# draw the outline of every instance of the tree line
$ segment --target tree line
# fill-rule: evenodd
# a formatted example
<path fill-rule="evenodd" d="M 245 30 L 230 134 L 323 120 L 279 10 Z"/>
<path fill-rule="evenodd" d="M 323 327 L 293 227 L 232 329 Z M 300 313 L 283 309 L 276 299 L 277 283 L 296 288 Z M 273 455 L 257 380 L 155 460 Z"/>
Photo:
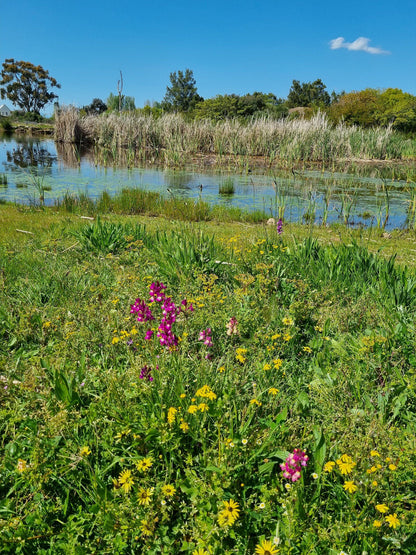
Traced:
<path fill-rule="evenodd" d="M 199 95 L 195 78 L 192 70 L 188 68 L 184 71 L 179 70 L 171 73 L 164 98 L 159 102 L 147 102 L 143 108 L 136 108 L 134 97 L 125 95 L 120 88 L 117 94 L 110 93 L 106 101 L 95 97 L 91 103 L 80 108 L 84 114 L 98 114 L 115 111 L 135 111 L 157 117 L 166 112 L 178 112 L 190 119 L 209 119 L 217 121 L 234 118 L 243 120 L 264 115 L 277 118 L 288 117 L 310 117 L 319 110 L 324 111 L 333 123 L 343 122 L 350 125 L 358 125 L 363 127 L 390 126 L 402 132 L 416 132 L 416 97 L 397 88 L 390 88 L 383 90 L 368 88 L 363 90 L 346 93 L 329 92 L 320 78 L 310 82 L 293 81 L 286 99 L 279 98 L 273 93 L 254 92 L 243 95 L 227 94 L 205 99 Z M 45 68 L 26 62 L 7 59 L 3 64 L 0 82 L 0 98 L 7 98 L 26 113 L 38 114 L 43 107 L 59 97 L 51 89 L 61 87 Z"/>

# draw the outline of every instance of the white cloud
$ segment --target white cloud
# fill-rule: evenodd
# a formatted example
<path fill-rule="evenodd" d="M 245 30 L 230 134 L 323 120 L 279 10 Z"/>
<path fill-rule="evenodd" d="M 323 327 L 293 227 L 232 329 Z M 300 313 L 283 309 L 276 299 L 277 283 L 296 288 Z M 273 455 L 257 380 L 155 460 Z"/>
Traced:
<path fill-rule="evenodd" d="M 331 40 L 329 44 L 331 49 L 336 49 L 345 48 L 352 51 L 363 51 L 372 54 L 389 54 L 390 52 L 382 50 L 382 49 L 369 46 L 370 39 L 364 37 L 360 37 L 355 40 L 356 41 L 350 42 L 345 41 L 344 37 L 340 37 Z"/>

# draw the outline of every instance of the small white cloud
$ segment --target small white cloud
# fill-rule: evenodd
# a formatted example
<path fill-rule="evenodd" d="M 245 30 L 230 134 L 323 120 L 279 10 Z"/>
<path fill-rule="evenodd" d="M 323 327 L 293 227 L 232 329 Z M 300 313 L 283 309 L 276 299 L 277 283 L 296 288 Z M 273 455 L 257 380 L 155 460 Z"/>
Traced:
<path fill-rule="evenodd" d="M 352 51 L 363 51 L 372 54 L 389 54 L 390 52 L 383 50 L 379 48 L 369 46 L 370 39 L 364 37 L 360 37 L 355 40 L 356 41 L 350 42 L 345 41 L 344 37 L 340 37 L 331 40 L 329 44 L 331 49 L 336 49 L 345 48 Z"/>

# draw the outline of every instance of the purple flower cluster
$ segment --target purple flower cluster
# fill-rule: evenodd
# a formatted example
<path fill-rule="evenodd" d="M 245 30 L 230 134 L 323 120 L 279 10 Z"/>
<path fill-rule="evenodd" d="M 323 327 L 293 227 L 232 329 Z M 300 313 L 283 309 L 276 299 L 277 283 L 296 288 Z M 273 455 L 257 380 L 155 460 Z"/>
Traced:
<path fill-rule="evenodd" d="M 309 458 L 304 451 L 302 451 L 299 449 L 295 449 L 292 454 L 288 456 L 285 462 L 280 465 L 281 469 L 283 472 L 283 477 L 292 481 L 295 482 L 299 479 L 301 475 L 301 471 L 302 467 L 306 467 Z"/>
<path fill-rule="evenodd" d="M 204 345 L 208 346 L 206 347 L 210 347 L 213 345 L 212 340 L 212 335 L 211 337 L 212 331 L 211 333 L 211 328 L 207 328 L 206 330 L 202 330 L 199 335 L 199 341 L 203 341 Z"/>
<path fill-rule="evenodd" d="M 177 317 L 180 313 L 194 310 L 192 304 L 188 303 L 186 299 L 182 300 L 180 307 L 176 306 L 170 297 L 166 297 L 164 291 L 166 287 L 164 284 L 157 281 L 152 283 L 149 290 L 149 303 L 159 303 L 161 307 L 162 317 L 158 327 L 157 336 L 161 345 L 168 348 L 175 347 L 178 343 L 178 337 L 172 332 L 172 327 L 176 321 Z M 137 313 L 137 322 L 147 322 L 155 319 L 150 308 L 145 301 L 138 298 L 131 308 L 130 313 Z M 147 329 L 145 336 L 146 341 L 152 339 L 154 333 L 152 329 Z"/>
<path fill-rule="evenodd" d="M 280 217 L 277 223 L 277 232 L 280 236 L 283 232 L 283 221 Z"/>
<path fill-rule="evenodd" d="M 151 376 L 152 368 L 146 365 L 145 366 L 141 368 L 141 372 L 139 378 L 142 379 L 150 381 L 153 381 L 153 377 Z"/>
<path fill-rule="evenodd" d="M 177 307 L 171 298 L 165 298 L 162 307 L 162 312 L 163 316 L 159 325 L 158 330 L 157 336 L 159 339 L 161 345 L 167 347 L 176 346 L 178 343 L 178 339 L 176 335 L 172 332 L 172 326 L 176 321 L 176 317 L 181 311 L 181 309 Z"/>
<path fill-rule="evenodd" d="M 163 291 L 167 287 L 162 283 L 158 282 L 154 282 L 150 285 L 149 294 L 150 292 L 150 297 L 149 302 L 160 302 L 164 300 L 165 298 Z"/>
<path fill-rule="evenodd" d="M 150 309 L 146 304 L 146 303 L 139 298 L 137 298 L 135 302 L 131 307 L 130 313 L 134 313 L 137 314 L 137 322 L 145 322 L 149 321 L 154 320 L 154 318 Z"/>

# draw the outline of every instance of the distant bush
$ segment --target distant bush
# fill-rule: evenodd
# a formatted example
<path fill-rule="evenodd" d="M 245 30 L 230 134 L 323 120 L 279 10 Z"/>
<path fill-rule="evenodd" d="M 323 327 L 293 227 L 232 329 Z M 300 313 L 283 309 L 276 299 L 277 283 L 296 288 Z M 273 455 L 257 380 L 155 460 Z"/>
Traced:
<path fill-rule="evenodd" d="M 13 130 L 13 127 L 11 123 L 9 118 L 0 117 L 0 126 L 4 131 L 9 132 Z"/>

